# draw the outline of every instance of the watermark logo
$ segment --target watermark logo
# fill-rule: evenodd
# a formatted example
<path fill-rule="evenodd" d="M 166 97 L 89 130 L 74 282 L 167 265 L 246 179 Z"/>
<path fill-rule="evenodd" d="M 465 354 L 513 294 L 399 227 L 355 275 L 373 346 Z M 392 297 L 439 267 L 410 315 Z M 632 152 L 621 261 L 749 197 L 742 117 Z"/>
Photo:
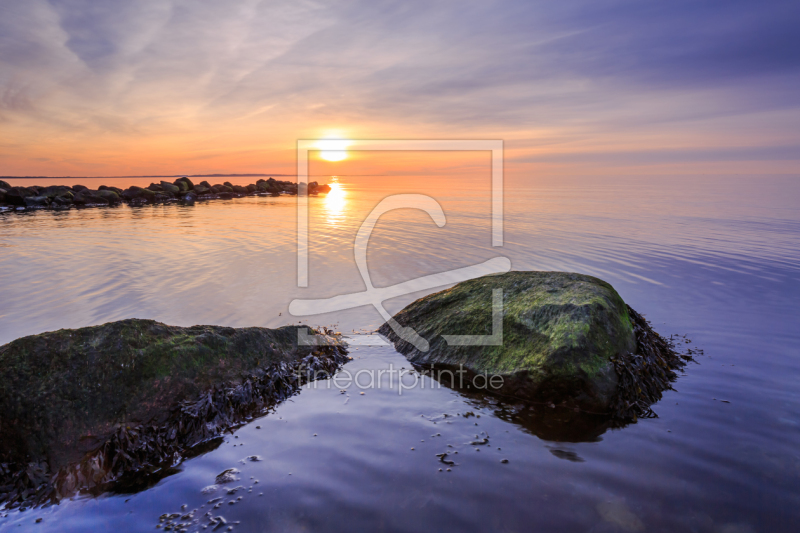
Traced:
<path fill-rule="evenodd" d="M 503 376 L 484 373 L 472 373 L 461 365 L 455 368 L 440 369 L 424 368 L 419 369 L 402 367 L 398 368 L 390 363 L 386 368 L 374 369 L 364 368 L 352 373 L 347 367 L 334 372 L 322 369 L 314 370 L 301 366 L 295 370 L 295 376 L 299 382 L 305 382 L 304 387 L 311 389 L 337 389 L 343 393 L 353 389 L 360 391 L 373 390 L 396 390 L 399 395 L 403 395 L 404 391 L 420 388 L 440 389 L 445 386 L 463 390 L 501 390 L 504 384 Z"/>
<path fill-rule="evenodd" d="M 310 316 L 368 305 L 372 305 L 400 338 L 424 352 L 429 351 L 429 343 L 411 328 L 399 325 L 383 306 L 383 302 L 395 297 L 453 284 L 489 274 L 509 272 L 511 266 L 510 259 L 502 256 L 490 259 L 485 262 L 414 279 L 388 287 L 376 288 L 372 283 L 367 264 L 367 248 L 372 231 L 382 215 L 395 209 L 408 208 L 419 209 L 426 212 L 439 228 L 447 224 L 444 212 L 438 201 L 430 196 L 418 194 L 398 194 L 384 198 L 369 214 L 359 228 L 354 244 L 354 253 L 357 267 L 366 287 L 365 291 L 339 295 L 325 299 L 297 299 L 290 302 L 289 311 L 293 316 Z M 350 140 L 348 150 L 487 150 L 492 152 L 491 190 L 492 214 L 492 246 L 503 247 L 503 192 L 502 141 L 452 140 Z M 308 287 L 308 194 L 303 184 L 308 183 L 308 151 L 318 149 L 321 140 L 300 140 L 297 145 L 298 177 L 297 218 L 298 287 Z M 442 335 L 448 345 L 496 346 L 502 343 L 503 294 L 501 289 L 494 289 L 492 295 L 492 335 Z M 298 343 L 305 345 L 324 343 L 324 339 L 310 334 L 301 327 L 298 331 Z"/>

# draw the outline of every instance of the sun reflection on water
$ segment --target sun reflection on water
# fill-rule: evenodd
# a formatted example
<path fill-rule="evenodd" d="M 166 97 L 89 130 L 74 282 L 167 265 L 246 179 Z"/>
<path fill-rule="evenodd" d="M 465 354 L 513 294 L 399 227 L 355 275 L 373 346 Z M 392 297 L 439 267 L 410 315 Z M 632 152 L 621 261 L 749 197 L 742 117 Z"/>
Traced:
<path fill-rule="evenodd" d="M 345 219 L 345 210 L 347 203 L 347 193 L 338 182 L 333 182 L 329 183 L 331 190 L 325 197 L 323 205 L 326 213 L 328 225 L 337 226 Z"/>

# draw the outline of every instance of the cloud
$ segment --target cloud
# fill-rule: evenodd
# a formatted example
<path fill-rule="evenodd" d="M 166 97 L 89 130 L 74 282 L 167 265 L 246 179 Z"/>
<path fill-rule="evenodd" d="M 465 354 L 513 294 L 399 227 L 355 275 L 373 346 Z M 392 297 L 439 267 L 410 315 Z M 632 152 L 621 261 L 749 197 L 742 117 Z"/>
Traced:
<path fill-rule="evenodd" d="M 9 146 L 11 136 L 28 145 L 68 134 L 78 142 L 106 142 L 109 134 L 121 145 L 158 137 L 169 143 L 202 143 L 198 130 L 216 130 L 256 142 L 259 130 L 288 143 L 319 126 L 338 125 L 371 134 L 501 137 L 525 146 L 530 139 L 580 147 L 587 138 L 626 139 L 635 131 L 651 135 L 664 131 L 675 143 L 699 130 L 729 143 L 732 123 L 745 128 L 754 115 L 777 112 L 797 114 L 800 73 L 800 34 L 793 25 L 800 17 L 798 2 L 595 1 L 393 2 L 365 0 L 274 2 L 255 0 L 104 0 L 30 0 L 5 5 L 0 23 L 0 117 L 7 132 L 2 146 Z M 784 125 L 773 131 L 760 119 L 760 134 L 768 133 L 779 146 L 791 146 L 798 129 Z"/>

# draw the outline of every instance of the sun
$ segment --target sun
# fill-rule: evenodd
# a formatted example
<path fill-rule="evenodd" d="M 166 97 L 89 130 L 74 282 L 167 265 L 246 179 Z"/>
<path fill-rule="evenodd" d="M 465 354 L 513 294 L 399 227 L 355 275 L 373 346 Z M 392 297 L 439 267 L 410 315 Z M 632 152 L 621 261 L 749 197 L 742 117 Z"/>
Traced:
<path fill-rule="evenodd" d="M 317 142 L 317 147 L 321 150 L 320 155 L 321 158 L 332 162 L 341 161 L 347 158 L 348 155 L 345 149 L 351 141 L 339 139 L 324 139 Z"/>

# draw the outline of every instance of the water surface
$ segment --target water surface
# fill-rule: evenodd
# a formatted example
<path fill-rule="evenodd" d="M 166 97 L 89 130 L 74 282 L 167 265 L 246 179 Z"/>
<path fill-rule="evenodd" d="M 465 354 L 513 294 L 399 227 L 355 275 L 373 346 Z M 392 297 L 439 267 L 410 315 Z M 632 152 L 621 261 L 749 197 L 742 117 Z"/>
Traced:
<path fill-rule="evenodd" d="M 310 287 L 296 288 L 295 199 L 288 197 L 216 201 L 189 207 L 170 205 L 0 214 L 0 344 L 24 335 L 66 327 L 80 327 L 129 317 L 150 318 L 177 325 L 275 326 L 300 320 L 287 314 L 292 298 L 316 298 L 365 289 L 353 262 L 352 241 L 362 220 L 380 199 L 397 191 L 430 194 L 441 202 L 449 221 L 440 229 L 422 211 L 404 210 L 386 214 L 374 231 L 368 254 L 373 284 L 383 286 L 505 255 L 515 268 L 585 272 L 609 281 L 632 307 L 645 314 L 662 334 L 683 333 L 705 352 L 655 408 L 659 416 L 621 429 L 564 434 L 541 412 L 514 416 L 498 405 L 444 388 L 420 387 L 403 393 L 378 386 L 361 395 L 321 383 L 240 430 L 211 452 L 181 464 L 177 472 L 142 492 L 80 499 L 47 509 L 12 513 L 0 520 L 0 529 L 35 525 L 40 531 L 153 530 L 161 513 L 198 508 L 212 497 L 200 493 L 224 468 L 240 467 L 245 491 L 258 479 L 240 503 L 221 509 L 237 531 L 353 530 L 396 531 L 706 531 L 711 532 L 792 531 L 800 521 L 800 408 L 797 316 L 800 312 L 800 188 L 796 179 L 731 177 L 542 179 L 506 186 L 505 246 L 491 247 L 488 185 L 476 180 L 393 178 L 378 186 L 364 178 L 339 177 L 340 187 L 327 197 L 310 198 Z M 368 307 L 311 319 L 350 333 L 380 326 L 380 316 Z M 390 347 L 361 347 L 345 371 L 409 365 Z M 459 448 L 458 465 L 442 473 L 436 455 L 449 444 Z M 478 452 L 467 443 L 488 432 L 491 445 Z M 394 313 L 421 294 L 391 300 L 386 306 Z M 254 453 L 264 461 L 238 463 Z M 471 410 L 482 418 L 462 417 Z"/>

